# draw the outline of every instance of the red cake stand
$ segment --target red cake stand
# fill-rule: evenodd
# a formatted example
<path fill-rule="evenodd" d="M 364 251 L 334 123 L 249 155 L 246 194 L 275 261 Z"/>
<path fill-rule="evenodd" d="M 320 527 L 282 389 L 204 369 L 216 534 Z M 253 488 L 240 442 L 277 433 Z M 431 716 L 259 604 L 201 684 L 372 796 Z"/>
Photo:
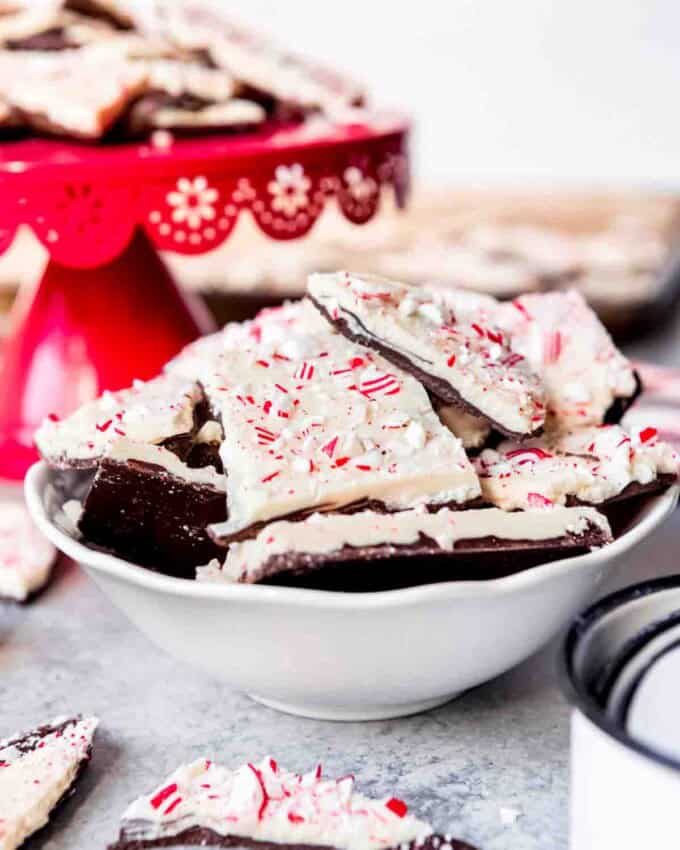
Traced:
<path fill-rule="evenodd" d="M 212 327 L 206 310 L 185 300 L 157 253 L 157 249 L 193 254 L 211 251 L 229 237 L 241 213 L 248 210 L 264 233 L 275 240 L 299 239 L 309 232 L 327 202 L 336 201 L 346 218 L 359 225 L 376 215 L 383 186 L 392 185 L 400 207 L 408 191 L 408 123 L 401 117 L 374 115 L 360 123 L 337 125 L 315 120 L 292 126 L 265 129 L 257 134 L 174 140 L 166 134 L 158 134 L 152 143 L 91 146 L 36 138 L 0 145 L 0 254 L 9 247 L 19 224 L 28 225 L 49 252 L 50 260 L 40 284 L 18 294 L 4 348 L 0 381 L 0 476 L 19 479 L 36 457 L 32 434 L 46 415 L 62 416 L 106 389 L 119 389 L 136 378 L 149 379 L 185 344 Z"/>

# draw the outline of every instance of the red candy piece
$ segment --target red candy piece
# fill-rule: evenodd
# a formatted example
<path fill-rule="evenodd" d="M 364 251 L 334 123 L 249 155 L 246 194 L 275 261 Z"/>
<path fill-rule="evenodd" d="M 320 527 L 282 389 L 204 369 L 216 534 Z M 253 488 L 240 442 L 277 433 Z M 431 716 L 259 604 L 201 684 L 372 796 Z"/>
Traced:
<path fill-rule="evenodd" d="M 549 499 L 542 495 L 538 493 L 528 493 L 527 499 L 529 507 L 533 508 L 537 508 L 552 507 L 554 503 Z"/>
<path fill-rule="evenodd" d="M 393 797 L 388 800 L 385 805 L 389 809 L 395 814 L 399 817 L 402 818 L 407 814 L 408 808 L 406 804 L 402 800 Z"/>
<path fill-rule="evenodd" d="M 172 783 L 159 791 L 150 801 L 153 808 L 158 809 L 166 799 L 167 799 L 179 789 L 176 783 Z"/>
<path fill-rule="evenodd" d="M 535 456 L 539 459 L 547 459 L 553 456 L 551 453 L 537 447 L 529 447 L 525 448 L 521 448 L 510 451 L 505 454 L 506 458 L 509 459 L 526 454 L 531 454 Z"/>
<path fill-rule="evenodd" d="M 656 437 L 658 433 L 657 429 L 651 427 L 647 427 L 640 432 L 639 437 L 641 443 L 645 443 Z"/>

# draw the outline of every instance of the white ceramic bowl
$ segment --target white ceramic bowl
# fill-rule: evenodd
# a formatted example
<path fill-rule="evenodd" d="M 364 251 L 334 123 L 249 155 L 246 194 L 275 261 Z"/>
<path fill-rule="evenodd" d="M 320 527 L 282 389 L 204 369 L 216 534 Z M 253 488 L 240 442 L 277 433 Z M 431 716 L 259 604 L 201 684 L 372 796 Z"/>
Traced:
<path fill-rule="evenodd" d="M 37 463 L 26 476 L 26 502 L 37 525 L 59 549 L 79 563 L 143 633 L 168 652 L 224 680 L 269 706 L 304 716 L 337 720 L 377 719 L 404 715 L 434 707 L 516 665 L 546 643 L 592 598 L 597 585 L 615 565 L 618 558 L 646 537 L 675 509 L 678 493 L 675 487 L 650 502 L 631 529 L 611 545 L 589 554 L 541 565 L 504 578 L 477 582 L 452 582 L 374 593 L 356 594 L 251 585 L 215 586 L 164 576 L 90 548 L 65 533 L 52 521 L 58 506 L 45 464 Z"/>

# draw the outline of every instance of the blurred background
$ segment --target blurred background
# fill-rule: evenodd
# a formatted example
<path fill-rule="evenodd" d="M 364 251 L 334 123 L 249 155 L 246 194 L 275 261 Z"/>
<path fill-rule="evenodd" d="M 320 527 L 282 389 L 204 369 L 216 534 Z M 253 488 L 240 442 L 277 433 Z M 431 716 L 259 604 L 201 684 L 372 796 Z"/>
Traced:
<path fill-rule="evenodd" d="M 416 119 L 415 174 L 420 183 L 432 188 L 453 182 L 466 185 L 495 185 L 630 186 L 668 188 L 680 186 L 677 157 L 680 146 L 680 123 L 675 119 L 673 105 L 680 73 L 676 34 L 680 25 L 680 7 L 671 0 L 609 0 L 548 3 L 538 0 L 510 4 L 484 0 L 425 0 L 415 5 L 346 1 L 333 7 L 301 1 L 284 3 L 251 0 L 229 4 L 242 21 L 264 30 L 284 43 L 364 79 L 374 103 L 405 109 Z"/>

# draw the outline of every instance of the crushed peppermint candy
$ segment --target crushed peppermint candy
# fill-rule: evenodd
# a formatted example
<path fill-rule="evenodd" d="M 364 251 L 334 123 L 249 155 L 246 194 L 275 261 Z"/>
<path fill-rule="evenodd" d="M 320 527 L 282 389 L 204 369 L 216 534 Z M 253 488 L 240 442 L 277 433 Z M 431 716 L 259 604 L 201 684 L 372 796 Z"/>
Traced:
<path fill-rule="evenodd" d="M 46 824 L 53 810 L 71 791 L 82 769 L 90 758 L 92 743 L 98 722 L 94 717 L 79 717 L 59 718 L 50 723 L 0 742 L 0 847 L 4 850 L 15 850 L 30 836 Z"/>
<path fill-rule="evenodd" d="M 504 332 L 484 313 L 476 314 L 467 298 L 464 310 L 451 303 L 451 294 L 441 297 L 434 291 L 367 275 L 340 272 L 310 275 L 307 290 L 320 311 L 348 337 L 379 352 L 387 359 L 416 376 L 442 402 L 462 404 L 490 422 L 509 437 L 540 433 L 545 412 L 543 388 L 539 379 L 529 368 L 524 358 L 512 350 Z M 384 377 L 373 384 L 385 392 L 397 392 Z"/>
<path fill-rule="evenodd" d="M 510 337 L 513 351 L 522 356 L 541 377 L 546 389 L 549 419 L 561 429 L 601 424 L 617 399 L 630 399 L 636 394 L 637 384 L 633 366 L 619 351 L 597 316 L 578 292 L 568 291 L 524 295 L 512 302 L 500 304 L 493 313 L 495 320 Z"/>
<path fill-rule="evenodd" d="M 200 388 L 194 380 L 174 375 L 164 375 L 147 382 L 136 381 L 130 388 L 114 392 L 105 391 L 99 398 L 83 405 L 68 417 L 60 418 L 50 414 L 36 433 L 35 439 L 42 456 L 54 467 L 73 465 L 92 466 L 121 438 L 127 438 L 139 443 L 156 445 L 175 436 L 191 433 L 194 427 L 194 411 L 202 396 Z"/>
<path fill-rule="evenodd" d="M 427 285 L 416 288 L 370 277 L 342 274 L 311 276 L 310 289 L 317 305 L 308 299 L 263 311 L 253 320 L 226 326 L 221 332 L 194 342 L 169 363 L 161 377 L 115 393 L 106 393 L 70 416 L 50 415 L 37 434 L 40 451 L 51 467 L 92 468 L 103 462 L 155 466 L 189 486 L 205 486 L 226 494 L 228 519 L 206 529 L 217 543 L 233 545 L 224 568 L 201 568 L 203 578 L 225 579 L 236 554 L 264 529 L 268 556 L 304 529 L 314 511 L 327 517 L 339 510 L 356 518 L 367 507 L 386 513 L 389 528 L 400 528 L 412 511 L 435 514 L 447 508 L 474 508 L 478 499 L 507 511 L 524 510 L 546 522 L 561 505 L 592 504 L 668 485 L 677 475 L 677 456 L 660 441 L 657 429 L 642 425 L 629 432 L 602 423 L 635 393 L 635 373 L 590 312 L 573 293 L 551 293 L 504 303 L 461 290 Z M 517 426 L 518 440 L 498 443 L 491 426 L 510 432 Z M 454 402 L 443 402 L 439 392 L 446 381 L 457 388 Z M 232 581 L 258 569 L 256 562 L 238 567 Z M 79 494 L 74 517 L 87 512 L 87 494 Z M 283 535 L 269 533 L 278 522 L 297 523 Z M 481 451 L 472 463 L 465 449 Z"/>
<path fill-rule="evenodd" d="M 340 507 L 366 499 L 378 500 L 391 510 L 472 500 L 480 494 L 478 480 L 459 440 L 440 422 L 424 389 L 415 378 L 396 369 L 379 355 L 351 343 L 323 323 L 313 331 L 304 319 L 311 307 L 303 302 L 298 305 L 298 325 L 286 324 L 285 334 L 274 334 L 269 323 L 278 321 L 277 315 L 260 321 L 261 332 L 255 336 L 241 334 L 237 350 L 228 349 L 198 376 L 210 405 L 220 419 L 225 435 L 219 451 L 227 476 L 228 521 L 211 527 L 216 539 L 227 539 L 252 525 L 296 512 Z M 258 364 L 265 359 L 269 365 L 265 370 Z M 290 318 L 293 304 L 284 309 Z M 285 343 L 285 356 L 278 356 Z"/>
<path fill-rule="evenodd" d="M 325 779 L 320 765 L 307 774 L 296 774 L 280 766 L 275 759 L 268 757 L 257 763 L 250 762 L 232 770 L 204 758 L 179 768 L 151 793 L 135 800 L 123 814 L 119 840 L 115 847 L 122 848 L 141 840 L 149 847 L 175 839 L 180 844 L 183 832 L 193 829 L 203 829 L 204 843 L 211 844 L 210 835 L 214 835 L 214 843 L 226 837 L 278 844 L 324 846 L 342 850 L 378 850 L 423 842 L 432 834 L 431 826 L 410 814 L 406 803 L 394 796 L 373 800 L 356 791 L 354 777 L 350 774 L 337 779 Z"/>
<path fill-rule="evenodd" d="M 632 485 L 650 486 L 663 475 L 666 483 L 680 472 L 678 455 L 671 446 L 659 440 L 656 428 L 633 428 L 628 432 L 618 425 L 606 425 L 553 433 L 518 445 L 508 441 L 502 442 L 494 449 L 485 449 L 473 462 L 480 478 L 483 496 L 489 503 L 507 510 L 532 508 L 544 504 L 566 504 L 576 500 L 582 503 L 598 504 L 617 497 Z"/>

